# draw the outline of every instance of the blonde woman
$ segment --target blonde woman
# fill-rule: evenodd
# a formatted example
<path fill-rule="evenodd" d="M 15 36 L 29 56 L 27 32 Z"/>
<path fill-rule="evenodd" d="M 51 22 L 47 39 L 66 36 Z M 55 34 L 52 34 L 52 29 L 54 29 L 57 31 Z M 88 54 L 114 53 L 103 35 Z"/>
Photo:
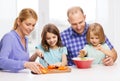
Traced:
<path fill-rule="evenodd" d="M 36 13 L 33 9 L 27 8 L 23 9 L 22 9 L 15 21 L 14 25 L 13 30 L 12 30 L 8 33 L 4 35 L 0 42 L 0 69 L 5 70 L 7 70 L 13 72 L 18 72 L 18 71 L 26 68 L 29 69 L 35 73 L 41 73 L 40 69 L 39 68 L 39 67 L 43 67 L 38 63 L 32 62 L 33 59 L 31 58 L 29 58 L 28 45 L 28 38 L 25 36 L 27 36 L 34 30 L 35 26 L 36 23 L 38 18 Z M 35 56 L 37 55 L 32 55 Z"/>

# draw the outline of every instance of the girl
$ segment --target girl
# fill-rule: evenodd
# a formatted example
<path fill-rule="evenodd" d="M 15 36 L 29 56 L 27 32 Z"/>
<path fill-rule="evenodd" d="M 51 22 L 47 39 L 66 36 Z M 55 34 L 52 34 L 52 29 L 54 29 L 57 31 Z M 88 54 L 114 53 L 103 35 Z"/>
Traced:
<path fill-rule="evenodd" d="M 86 55 L 88 56 L 86 57 L 90 57 L 94 58 L 94 62 L 92 63 L 97 64 L 103 63 L 102 62 L 102 60 L 107 56 L 108 56 L 112 57 L 113 55 L 111 54 L 113 54 L 110 50 L 106 43 L 105 42 L 105 36 L 102 26 L 98 23 L 92 23 L 94 24 L 90 24 L 89 27 L 88 31 L 87 32 L 86 38 L 88 43 L 84 48 L 84 49 L 80 51 L 80 56 L 82 57 Z M 83 52 L 84 51 L 86 52 Z"/>
<path fill-rule="evenodd" d="M 53 24 L 48 24 L 44 26 L 41 37 L 42 37 L 41 44 L 42 45 L 39 45 L 35 48 L 37 48 L 37 52 L 36 52 L 39 56 L 44 57 L 44 61 L 41 57 L 39 61 L 39 62 L 45 66 L 45 67 L 47 66 L 46 62 L 51 65 L 58 66 L 63 66 L 67 65 L 67 56 L 66 58 L 67 51 L 66 47 L 63 47 L 62 44 L 59 31 L 57 27 Z"/>

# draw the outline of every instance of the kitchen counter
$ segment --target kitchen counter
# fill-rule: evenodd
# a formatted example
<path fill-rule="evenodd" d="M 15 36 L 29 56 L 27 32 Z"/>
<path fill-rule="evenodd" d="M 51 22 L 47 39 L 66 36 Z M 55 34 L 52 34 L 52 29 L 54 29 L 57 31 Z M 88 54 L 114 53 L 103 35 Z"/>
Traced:
<path fill-rule="evenodd" d="M 88 69 L 78 69 L 76 66 L 72 66 L 71 69 L 72 69 L 71 72 L 65 73 L 58 73 L 46 74 L 34 75 L 36 74 L 31 74 L 30 70 L 26 69 L 21 71 L 18 73 L 13 73 L 0 71 L 0 81 L 120 81 L 120 63 L 116 63 L 112 66 L 96 65 L 92 65 L 92 67 Z"/>

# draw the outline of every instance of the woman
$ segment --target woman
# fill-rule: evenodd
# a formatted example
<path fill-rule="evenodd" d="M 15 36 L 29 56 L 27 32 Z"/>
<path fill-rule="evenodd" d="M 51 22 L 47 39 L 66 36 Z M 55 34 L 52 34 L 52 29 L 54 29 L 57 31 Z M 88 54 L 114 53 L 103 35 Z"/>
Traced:
<path fill-rule="evenodd" d="M 14 25 L 13 30 L 6 34 L 5 34 L 1 40 L 0 45 L 0 69 L 5 70 L 11 71 L 14 72 L 18 72 L 18 71 L 26 68 L 29 69 L 35 73 L 41 73 L 41 72 L 39 68 L 42 67 L 39 63 L 33 62 L 32 58 L 29 58 L 28 45 L 28 40 L 26 36 L 30 34 L 33 30 L 35 26 L 36 22 L 38 18 L 36 13 L 33 9 L 27 8 L 24 9 L 20 11 L 22 12 L 20 12 L 18 17 L 16 19 Z M 35 53 L 32 57 L 36 56 Z"/>

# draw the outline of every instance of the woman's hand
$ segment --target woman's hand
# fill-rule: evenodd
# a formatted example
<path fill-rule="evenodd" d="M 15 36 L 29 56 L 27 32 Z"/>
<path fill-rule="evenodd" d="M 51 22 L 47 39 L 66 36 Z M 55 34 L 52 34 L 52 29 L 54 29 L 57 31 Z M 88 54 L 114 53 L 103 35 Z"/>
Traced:
<path fill-rule="evenodd" d="M 107 57 L 103 59 L 103 64 L 107 66 L 112 66 L 114 63 L 113 58 L 109 56 L 107 56 Z"/>
<path fill-rule="evenodd" d="M 24 65 L 25 68 L 29 69 L 33 72 L 39 74 L 41 73 L 40 67 L 44 68 L 41 64 L 34 62 L 25 62 Z"/>

